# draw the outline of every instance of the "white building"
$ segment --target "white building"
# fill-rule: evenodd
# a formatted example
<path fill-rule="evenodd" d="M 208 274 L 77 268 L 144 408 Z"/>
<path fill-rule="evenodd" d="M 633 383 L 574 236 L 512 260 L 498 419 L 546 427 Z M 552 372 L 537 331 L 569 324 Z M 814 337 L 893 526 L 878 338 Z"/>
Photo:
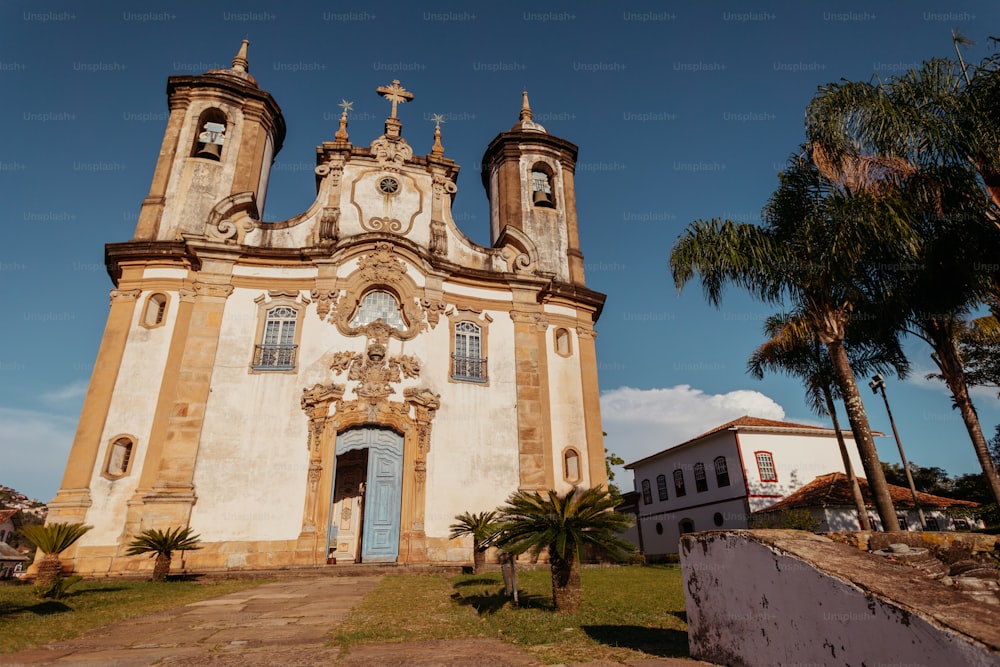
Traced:
<path fill-rule="evenodd" d="M 744 416 L 715 428 L 699 436 L 627 465 L 634 475 L 639 546 L 648 558 L 677 553 L 680 534 L 704 530 L 747 528 L 750 514 L 773 505 L 819 476 L 834 471 L 846 471 L 834 429 Z M 852 467 L 856 471 L 863 470 L 853 437 L 846 431 L 844 435 Z"/>
<path fill-rule="evenodd" d="M 231 68 L 168 78 L 169 116 L 152 180 L 132 240 L 107 245 L 106 262 L 113 282 L 107 323 L 60 491 L 50 506 L 49 521 L 79 521 L 95 526 L 62 558 L 79 572 L 117 572 L 148 567 L 149 559 L 125 556 L 127 544 L 139 531 L 187 526 L 202 537 L 202 548 L 185 554 L 190 569 L 260 568 L 362 562 L 437 563 L 471 561 L 471 541 L 449 540 L 449 526 L 456 514 L 494 509 L 514 491 L 606 485 L 594 331 L 605 297 L 585 286 L 574 185 L 577 147 L 534 122 L 526 94 L 510 111 L 515 124 L 486 146 L 480 173 L 490 207 L 490 247 L 478 246 L 458 229 L 451 213 L 460 167 L 445 154 L 440 127 L 406 141 L 402 126 L 412 94 L 395 81 L 375 90 L 386 99 L 384 134 L 351 141 L 346 101 L 339 128 L 316 148 L 315 200 L 302 202 L 302 213 L 284 221 L 262 221 L 269 171 L 285 135 L 285 120 L 275 100 L 250 75 L 245 41 Z"/>

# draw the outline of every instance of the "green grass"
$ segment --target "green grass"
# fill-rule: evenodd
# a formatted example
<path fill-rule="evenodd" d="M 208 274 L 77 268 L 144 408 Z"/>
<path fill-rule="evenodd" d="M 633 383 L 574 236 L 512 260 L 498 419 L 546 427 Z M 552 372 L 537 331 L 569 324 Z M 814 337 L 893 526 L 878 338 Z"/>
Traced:
<path fill-rule="evenodd" d="M 583 603 L 576 614 L 557 614 L 552 610 L 550 572 L 546 569 L 518 571 L 519 604 L 516 608 L 504 594 L 499 571 L 481 575 L 462 575 L 449 580 L 434 575 L 385 577 L 380 586 L 366 597 L 334 635 L 334 643 L 345 645 L 383 641 L 407 641 L 475 637 L 498 637 L 518 646 L 545 663 L 609 661 L 662 657 L 688 657 L 687 634 L 681 574 L 677 565 L 594 568 L 583 569 Z"/>
<path fill-rule="evenodd" d="M 31 585 L 23 583 L 0 586 L 0 654 L 32 648 L 52 642 L 66 640 L 80 635 L 90 629 L 118 621 L 230 593 L 262 584 L 262 580 L 227 580 L 204 583 L 192 581 L 172 581 L 160 584 L 144 581 L 103 581 L 81 581 L 61 600 L 39 600 L 34 596 Z"/>

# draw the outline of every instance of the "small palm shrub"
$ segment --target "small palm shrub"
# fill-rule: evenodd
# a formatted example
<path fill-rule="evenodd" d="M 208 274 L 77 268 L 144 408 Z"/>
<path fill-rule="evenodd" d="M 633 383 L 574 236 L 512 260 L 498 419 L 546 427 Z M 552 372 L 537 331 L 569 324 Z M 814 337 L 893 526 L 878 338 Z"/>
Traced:
<path fill-rule="evenodd" d="M 165 530 L 149 529 L 143 531 L 130 542 L 126 555 L 132 556 L 147 554 L 155 558 L 152 580 L 161 582 L 166 580 L 170 570 L 173 551 L 186 551 L 200 549 L 200 539 L 198 535 L 193 534 L 190 527 L 177 527 Z"/>
<path fill-rule="evenodd" d="M 57 593 L 60 597 L 71 584 L 67 584 L 63 589 L 58 586 L 61 577 L 62 563 L 58 555 L 71 546 L 93 527 L 79 523 L 63 523 L 56 522 L 43 525 L 33 525 L 23 526 L 20 530 L 21 535 L 45 555 L 39 563 L 35 583 L 37 593 L 41 597 L 51 597 Z"/>
<path fill-rule="evenodd" d="M 477 574 L 484 570 L 486 550 L 489 545 L 489 541 L 497 531 L 497 511 L 488 511 L 474 514 L 468 512 L 455 516 L 456 522 L 450 526 L 451 531 L 450 539 L 456 539 L 470 534 L 473 538 L 473 572 Z"/>

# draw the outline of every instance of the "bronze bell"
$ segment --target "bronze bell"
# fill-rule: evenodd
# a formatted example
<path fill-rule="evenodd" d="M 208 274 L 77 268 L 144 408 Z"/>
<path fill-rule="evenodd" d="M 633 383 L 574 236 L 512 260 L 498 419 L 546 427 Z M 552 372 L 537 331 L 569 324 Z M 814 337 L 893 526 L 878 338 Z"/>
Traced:
<path fill-rule="evenodd" d="M 533 202 L 534 206 L 546 207 L 551 208 L 556 208 L 549 193 L 542 190 L 536 190 L 533 195 Z"/>

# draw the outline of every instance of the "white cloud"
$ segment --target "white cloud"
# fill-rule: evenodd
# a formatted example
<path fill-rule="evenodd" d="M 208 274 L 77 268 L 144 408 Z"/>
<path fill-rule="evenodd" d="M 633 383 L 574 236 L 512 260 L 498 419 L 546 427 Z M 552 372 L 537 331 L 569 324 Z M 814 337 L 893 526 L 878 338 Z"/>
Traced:
<path fill-rule="evenodd" d="M 11 487 L 28 496 L 46 502 L 52 499 L 58 489 L 65 467 L 76 426 L 76 419 L 64 416 L 34 411 L 0 407 L 0 452 L 3 458 L 3 464 L 0 468 L 0 484 Z"/>
<path fill-rule="evenodd" d="M 737 390 L 722 394 L 708 394 L 689 385 L 679 385 L 672 387 L 642 390 L 628 387 L 622 387 L 602 392 L 601 409 L 606 448 L 629 463 L 685 441 L 719 425 L 745 415 L 777 420 L 785 419 L 785 410 L 769 397 L 754 390 Z M 632 489 L 632 472 L 617 467 L 615 483 L 624 491 Z"/>
<path fill-rule="evenodd" d="M 47 403 L 60 403 L 68 401 L 74 401 L 83 397 L 86 393 L 89 384 L 83 380 L 79 380 L 56 390 L 42 394 L 42 399 Z"/>

